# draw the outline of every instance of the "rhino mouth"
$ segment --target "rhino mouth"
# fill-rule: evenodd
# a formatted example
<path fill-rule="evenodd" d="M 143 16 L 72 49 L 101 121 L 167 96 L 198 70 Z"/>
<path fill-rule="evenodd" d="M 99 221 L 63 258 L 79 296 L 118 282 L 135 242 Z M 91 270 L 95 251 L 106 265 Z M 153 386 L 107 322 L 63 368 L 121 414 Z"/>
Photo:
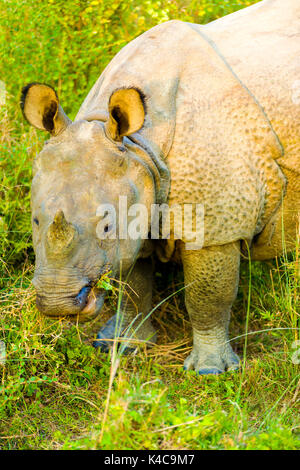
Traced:
<path fill-rule="evenodd" d="M 37 304 L 38 308 L 43 315 L 54 320 L 60 319 L 64 319 L 69 321 L 83 323 L 92 320 L 98 316 L 102 308 L 104 302 L 105 294 L 105 290 L 94 287 L 90 285 L 84 286 L 75 297 L 72 297 L 72 301 L 75 307 L 76 313 L 65 313 L 59 314 L 59 309 L 55 313 L 39 308 L 39 302 L 37 296 Z"/>
<path fill-rule="evenodd" d="M 95 288 L 90 288 L 87 296 L 85 300 L 85 304 L 84 308 L 80 312 L 80 313 L 75 315 L 75 317 L 85 321 L 90 320 L 96 317 L 100 312 L 104 303 L 105 291 L 101 289 Z"/>

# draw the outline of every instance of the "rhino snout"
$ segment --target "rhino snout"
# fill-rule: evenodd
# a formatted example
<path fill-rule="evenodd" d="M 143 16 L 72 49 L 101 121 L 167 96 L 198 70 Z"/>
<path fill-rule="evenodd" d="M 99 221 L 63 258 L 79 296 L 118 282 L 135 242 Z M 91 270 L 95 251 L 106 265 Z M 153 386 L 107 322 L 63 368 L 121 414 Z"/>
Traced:
<path fill-rule="evenodd" d="M 94 318 L 100 311 L 104 302 L 104 295 L 99 290 L 92 287 L 90 283 L 80 288 L 77 294 L 73 294 L 69 295 L 65 292 L 55 292 L 53 288 L 51 292 L 45 292 L 44 290 L 36 289 L 36 305 L 38 309 L 43 315 L 51 317 L 60 317 L 64 316 L 73 317 L 80 317 L 80 319 L 85 319 Z"/>

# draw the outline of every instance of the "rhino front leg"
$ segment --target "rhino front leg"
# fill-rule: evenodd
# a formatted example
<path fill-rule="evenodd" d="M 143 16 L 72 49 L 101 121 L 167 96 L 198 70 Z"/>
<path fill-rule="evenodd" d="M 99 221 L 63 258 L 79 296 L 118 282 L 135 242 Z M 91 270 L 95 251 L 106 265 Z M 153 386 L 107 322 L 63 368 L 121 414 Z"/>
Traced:
<path fill-rule="evenodd" d="M 126 351 L 134 350 L 140 341 L 154 343 L 156 342 L 156 333 L 151 323 L 150 318 L 146 318 L 148 313 L 151 311 L 153 274 L 152 261 L 149 259 L 139 259 L 136 263 L 129 277 L 126 291 L 123 295 L 119 315 L 115 314 L 101 329 L 98 334 L 94 346 L 106 352 L 112 347 L 116 333 L 119 332 L 118 336 L 122 337 L 122 343 L 126 343 Z"/>
<path fill-rule="evenodd" d="M 240 251 L 240 242 L 236 242 L 222 246 L 208 247 L 198 251 L 187 250 L 182 246 L 181 253 L 184 269 L 184 276 L 186 288 L 185 295 L 185 302 L 191 321 L 193 329 L 193 350 L 183 365 L 186 370 L 193 369 L 200 374 L 218 374 L 228 370 L 238 369 L 239 365 L 239 358 L 233 351 L 229 342 L 228 330 L 231 306 L 236 297 L 239 277 Z"/>

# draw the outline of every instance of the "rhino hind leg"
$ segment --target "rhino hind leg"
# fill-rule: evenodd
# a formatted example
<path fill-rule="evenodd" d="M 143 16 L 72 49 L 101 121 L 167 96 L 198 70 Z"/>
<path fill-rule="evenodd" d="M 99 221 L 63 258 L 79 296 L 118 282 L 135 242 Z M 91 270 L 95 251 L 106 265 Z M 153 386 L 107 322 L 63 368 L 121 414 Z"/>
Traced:
<path fill-rule="evenodd" d="M 231 306 L 236 297 L 239 277 L 240 251 L 240 241 L 221 246 L 208 247 L 198 251 L 188 251 L 182 246 L 181 253 L 184 269 L 184 275 L 186 288 L 185 293 L 185 302 L 191 321 L 193 329 L 193 349 L 183 365 L 186 370 L 194 370 L 201 375 L 212 374 L 219 374 L 227 370 L 234 370 L 239 368 L 239 358 L 233 351 L 229 342 L 228 330 Z"/>
<path fill-rule="evenodd" d="M 105 325 L 101 328 L 93 345 L 103 351 L 107 353 L 112 346 L 117 332 L 120 333 L 116 335 L 120 338 L 119 344 L 124 346 L 122 351 L 126 353 L 134 351 L 141 342 L 149 344 L 156 342 L 156 332 L 153 327 L 150 318 L 146 317 L 151 310 L 152 296 L 152 262 L 148 259 L 142 259 L 137 261 L 132 271 L 128 280 L 128 287 L 122 298 L 120 312 L 109 319 Z"/>

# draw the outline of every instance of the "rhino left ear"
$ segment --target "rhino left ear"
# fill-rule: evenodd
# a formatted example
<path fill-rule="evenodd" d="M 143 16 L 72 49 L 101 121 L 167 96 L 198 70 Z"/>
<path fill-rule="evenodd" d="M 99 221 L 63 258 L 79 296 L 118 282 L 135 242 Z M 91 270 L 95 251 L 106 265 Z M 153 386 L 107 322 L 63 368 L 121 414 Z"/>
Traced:
<path fill-rule="evenodd" d="M 50 132 L 53 136 L 60 134 L 72 121 L 67 117 L 59 103 L 57 95 L 54 89 L 48 85 L 39 83 L 31 83 L 22 88 L 20 104 L 24 116 L 27 121 L 36 128 Z"/>
<path fill-rule="evenodd" d="M 120 89 L 115 91 L 111 96 L 109 102 L 109 117 L 106 128 L 111 138 L 116 141 L 121 141 L 123 137 L 138 131 L 143 125 L 145 117 L 145 106 L 144 95 L 138 90 L 134 88 L 130 88 L 126 89 Z"/>

